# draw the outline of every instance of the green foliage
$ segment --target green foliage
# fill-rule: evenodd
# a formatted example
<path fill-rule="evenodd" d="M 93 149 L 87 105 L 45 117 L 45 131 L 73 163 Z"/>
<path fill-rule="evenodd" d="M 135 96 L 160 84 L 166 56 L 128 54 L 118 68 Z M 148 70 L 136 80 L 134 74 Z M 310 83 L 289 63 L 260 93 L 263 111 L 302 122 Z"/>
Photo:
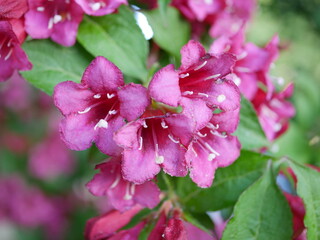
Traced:
<path fill-rule="evenodd" d="M 242 97 L 241 103 L 240 118 L 240 122 L 236 131 L 235 134 L 239 139 L 242 145 L 242 149 L 252 150 L 253 149 L 258 149 L 262 147 L 268 146 L 269 144 L 262 129 L 260 124 L 256 113 L 251 103 L 244 97 Z"/>
<path fill-rule="evenodd" d="M 23 47 L 33 65 L 33 69 L 31 71 L 21 72 L 24 78 L 33 85 L 43 91 L 50 95 L 53 93 L 53 89 L 58 83 L 69 80 L 77 82 L 80 82 L 82 74 L 92 58 L 89 54 L 85 52 L 81 46 L 77 45 L 67 48 L 59 45 L 48 40 L 35 40 L 24 43 Z"/>
<path fill-rule="evenodd" d="M 214 182 L 210 188 L 199 188 L 188 178 L 179 178 L 177 181 L 177 194 L 179 195 L 181 203 L 188 209 L 199 212 L 212 211 L 223 209 L 234 205 L 242 192 L 263 174 L 266 165 L 270 157 L 248 151 L 242 151 L 240 156 L 235 163 L 228 167 L 224 168 L 220 168 L 216 171 Z"/>
<path fill-rule="evenodd" d="M 165 15 L 163 15 L 161 9 L 156 9 L 151 11 L 147 11 L 143 12 L 147 17 L 148 21 L 152 28 L 154 33 L 154 40 L 162 49 L 166 50 L 169 54 L 173 55 L 176 59 L 180 59 L 180 50 L 182 46 L 186 44 L 190 38 L 190 27 L 188 23 L 181 20 L 178 10 L 171 7 L 167 7 Z"/>
<path fill-rule="evenodd" d="M 241 240 L 245 239 L 266 240 L 290 240 L 292 235 L 292 229 L 291 212 L 288 204 L 285 198 L 277 186 L 274 177 L 271 166 L 270 165 L 263 176 L 251 186 L 240 196 L 239 200 L 235 206 L 234 216 L 228 223 L 222 238 L 224 240 Z"/>
<path fill-rule="evenodd" d="M 298 195 L 303 199 L 306 209 L 306 213 L 304 221 L 305 225 L 307 229 L 307 238 L 314 240 L 320 240 L 320 193 L 319 189 L 320 183 L 320 173 L 315 170 L 299 164 L 292 162 L 289 163 L 298 179 L 297 190 Z"/>
<path fill-rule="evenodd" d="M 118 13 L 99 17 L 92 17 L 86 16 L 83 20 L 79 28 L 77 39 L 89 53 L 95 56 L 103 56 L 107 58 L 119 67 L 127 75 L 146 81 L 147 73 L 146 64 L 148 52 L 148 44 L 136 22 L 132 11 L 126 6 L 121 6 L 118 11 Z"/>

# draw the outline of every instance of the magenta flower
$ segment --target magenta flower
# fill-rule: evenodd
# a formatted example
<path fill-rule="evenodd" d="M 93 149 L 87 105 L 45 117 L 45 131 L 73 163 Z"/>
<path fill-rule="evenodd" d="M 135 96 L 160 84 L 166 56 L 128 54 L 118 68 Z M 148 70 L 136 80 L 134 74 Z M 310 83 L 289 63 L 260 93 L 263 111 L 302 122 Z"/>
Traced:
<path fill-rule="evenodd" d="M 90 219 L 87 223 L 85 229 L 85 239 L 88 240 L 98 240 L 109 239 L 113 236 L 117 234 L 116 232 L 127 224 L 129 223 L 133 216 L 137 214 L 141 209 L 141 207 L 137 206 L 134 207 L 127 211 L 122 213 L 116 210 L 113 210 L 101 216 Z"/>
<path fill-rule="evenodd" d="M 16 0 L 14 1 L 1 1 L 0 16 L 0 20 L 6 20 L 14 18 L 17 19 L 21 17 L 28 9 L 28 7 L 27 0 Z"/>
<path fill-rule="evenodd" d="M 151 81 L 149 87 L 149 92 L 151 97 L 158 101 L 175 107 L 178 106 L 182 99 L 199 100 L 214 108 L 219 108 L 225 111 L 233 110 L 239 108 L 240 104 L 240 94 L 236 85 L 231 81 L 223 79 L 226 75 L 230 73 L 236 59 L 233 55 L 226 53 L 219 56 L 206 53 L 202 45 L 195 41 L 191 40 L 181 49 L 182 60 L 182 64 L 178 71 L 175 71 L 173 65 L 169 65 L 157 72 Z"/>
<path fill-rule="evenodd" d="M 140 185 L 136 185 L 123 179 L 121 172 L 121 164 L 120 166 L 121 159 L 120 157 L 116 157 L 107 162 L 97 165 L 96 168 L 100 170 L 100 173 L 96 174 L 92 180 L 86 185 L 89 190 L 93 195 L 98 196 L 107 196 L 110 203 L 114 208 L 120 211 L 124 211 L 132 207 L 137 204 L 150 208 L 154 207 L 159 203 L 160 199 L 159 197 L 160 191 L 155 183 L 151 181 L 145 183 Z"/>
<path fill-rule="evenodd" d="M 123 76 L 120 70 L 114 64 L 103 57 L 96 57 L 87 68 L 84 73 L 80 84 L 70 81 L 62 82 L 55 87 L 54 94 L 54 98 L 55 104 L 65 117 L 61 122 L 60 129 L 62 138 L 69 148 L 76 150 L 84 150 L 90 147 L 93 141 L 103 153 L 114 156 L 120 154 L 121 150 L 112 139 L 113 133 L 125 124 L 125 119 L 129 121 L 133 120 L 140 116 L 150 101 L 147 95 L 147 91 L 143 86 L 132 83 L 124 86 Z"/>
<path fill-rule="evenodd" d="M 69 149 L 65 145 L 62 141 L 57 131 L 50 135 L 46 138 L 40 143 L 35 146 L 31 151 L 29 162 L 28 161 L 30 171 L 34 176 L 40 179 L 51 179 L 55 178 L 60 175 L 65 174 L 71 173 L 74 169 L 75 165 L 75 160 Z"/>
<path fill-rule="evenodd" d="M 210 52 L 215 53 L 227 52 L 237 55 L 237 60 L 233 69 L 233 73 L 227 77 L 238 85 L 240 90 L 249 100 L 253 99 L 258 90 L 258 82 L 259 82 L 267 86 L 269 92 L 272 92 L 274 87 L 271 81 L 267 75 L 270 69 L 271 64 L 275 61 L 278 56 L 278 48 L 279 40 L 278 36 L 274 36 L 270 42 L 263 48 L 258 47 L 252 43 L 245 43 L 244 28 L 243 28 L 231 37 L 221 37 L 214 41 L 210 48 Z"/>
<path fill-rule="evenodd" d="M 96 16 L 100 16 L 110 14 L 117 10 L 118 7 L 122 4 L 128 4 L 127 1 L 128 0 L 75 0 L 81 7 L 86 14 Z"/>
<path fill-rule="evenodd" d="M 185 176 L 187 172 L 186 164 L 184 154 L 185 156 L 186 147 L 190 142 L 194 133 L 199 129 L 205 125 L 212 115 L 212 111 L 207 108 L 203 102 L 195 101 L 191 104 L 187 101 L 183 101 L 182 105 L 184 109 L 181 113 L 176 113 L 172 112 L 163 105 L 159 104 L 159 110 L 155 109 L 149 108 L 140 119 L 129 123 L 117 131 L 114 136 L 116 143 L 123 148 L 123 158 L 122 167 L 123 177 L 127 180 L 139 184 L 152 179 L 158 174 L 161 168 L 167 173 L 173 176 Z M 198 115 L 194 116 L 195 109 L 198 109 Z"/>
<path fill-rule="evenodd" d="M 241 145 L 236 137 L 230 135 L 235 131 L 239 121 L 239 109 L 236 110 L 212 115 L 213 116 L 209 123 L 195 135 L 193 142 L 190 144 L 186 153 L 186 158 L 190 171 L 190 178 L 200 187 L 210 187 L 212 183 L 216 169 L 220 167 L 225 167 L 230 165 L 239 157 Z"/>
<path fill-rule="evenodd" d="M 12 27 L 10 23 L 6 21 L 1 21 L 0 24 L 0 83 L 6 80 L 12 76 L 15 70 L 22 70 L 20 71 L 29 70 L 32 68 L 32 64 L 28 60 L 27 56 L 21 47 L 18 39 L 14 33 Z"/>
<path fill-rule="evenodd" d="M 289 119 L 295 115 L 295 107 L 289 102 L 285 100 L 290 97 L 293 93 L 294 88 L 293 84 L 289 84 L 282 92 L 278 93 L 272 93 L 270 100 L 268 97 L 269 94 L 264 92 L 260 89 L 253 101 L 254 106 L 258 114 L 259 120 L 262 127 L 268 139 L 272 141 L 277 138 L 286 131 L 289 126 Z"/>
<path fill-rule="evenodd" d="M 51 37 L 52 40 L 64 46 L 71 46 L 75 44 L 78 27 L 81 21 L 83 16 L 83 12 L 80 6 L 73 0 L 57 0 L 53 1 L 41 0 L 28 0 L 29 4 L 29 11 L 25 15 L 25 27 L 27 32 L 32 38 L 36 39 L 40 39 L 47 38 Z"/>

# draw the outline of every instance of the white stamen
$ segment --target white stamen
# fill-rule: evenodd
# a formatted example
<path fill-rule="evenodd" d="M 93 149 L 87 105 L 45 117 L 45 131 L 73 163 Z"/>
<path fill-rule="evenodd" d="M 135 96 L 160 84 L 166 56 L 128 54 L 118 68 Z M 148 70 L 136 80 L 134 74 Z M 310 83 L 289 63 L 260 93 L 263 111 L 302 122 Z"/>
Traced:
<path fill-rule="evenodd" d="M 191 146 L 191 150 L 195 155 L 195 157 L 198 157 L 198 155 L 194 148 L 192 147 Z"/>
<path fill-rule="evenodd" d="M 204 67 L 207 63 L 207 61 L 204 61 L 203 63 L 194 69 L 196 71 Z"/>
<path fill-rule="evenodd" d="M 231 45 L 229 44 L 225 46 L 224 52 L 228 52 L 231 48 Z"/>
<path fill-rule="evenodd" d="M 115 110 L 111 110 L 107 113 L 110 115 L 114 115 L 118 112 Z"/>
<path fill-rule="evenodd" d="M 124 197 L 124 200 L 131 200 L 132 199 L 132 195 L 130 195 L 130 184 L 128 183 L 126 187 L 126 193 Z"/>
<path fill-rule="evenodd" d="M 207 127 L 214 130 L 219 128 L 219 124 L 217 124 L 215 125 L 209 122 L 207 125 Z"/>
<path fill-rule="evenodd" d="M 222 75 L 220 74 L 216 74 L 211 76 L 210 76 L 204 79 L 204 80 L 208 80 L 216 78 Z"/>
<path fill-rule="evenodd" d="M 205 2 L 208 6 L 209 5 L 213 3 L 213 0 L 205 0 Z"/>
<path fill-rule="evenodd" d="M 186 91 L 181 94 L 183 95 L 192 95 L 193 93 L 193 91 Z"/>
<path fill-rule="evenodd" d="M 7 47 L 10 47 L 12 40 L 13 39 L 10 39 L 7 44 Z"/>
<path fill-rule="evenodd" d="M 108 127 L 108 122 L 106 120 L 102 119 L 100 119 L 98 123 L 95 125 L 94 130 L 97 130 L 99 128 L 103 128 L 107 129 Z"/>
<path fill-rule="evenodd" d="M 101 94 L 96 94 L 92 97 L 96 99 L 97 99 L 101 98 Z"/>
<path fill-rule="evenodd" d="M 261 110 L 262 114 L 270 118 L 275 119 L 277 118 L 277 114 L 268 107 L 266 105 L 262 105 Z"/>
<path fill-rule="evenodd" d="M 209 95 L 208 94 L 202 93 L 198 93 L 198 95 L 207 97 L 208 99 Z"/>
<path fill-rule="evenodd" d="M 55 15 L 53 18 L 53 23 L 56 24 L 62 20 L 62 16 L 60 15 Z"/>
<path fill-rule="evenodd" d="M 13 51 L 13 48 L 11 48 L 8 53 L 5 57 L 4 59 L 5 61 L 9 59 Z"/>
<path fill-rule="evenodd" d="M 50 18 L 48 24 L 48 29 L 52 29 L 54 23 L 53 20 L 54 22 L 53 18 Z"/>
<path fill-rule="evenodd" d="M 214 153 L 210 153 L 208 156 L 208 161 L 211 161 L 216 158 L 216 155 Z"/>
<path fill-rule="evenodd" d="M 143 138 L 140 136 L 139 142 L 139 146 L 138 150 L 142 150 L 143 144 Z"/>
<path fill-rule="evenodd" d="M 147 123 L 146 125 L 146 121 L 143 121 L 142 124 L 144 128 L 148 128 Z"/>
<path fill-rule="evenodd" d="M 222 138 L 226 138 L 228 136 L 226 134 L 222 134 L 217 131 L 210 130 L 210 132 L 211 134 Z"/>
<path fill-rule="evenodd" d="M 283 105 L 283 103 L 277 99 L 275 98 L 271 100 L 270 104 L 272 107 L 281 108 Z"/>
<path fill-rule="evenodd" d="M 161 123 L 162 128 L 167 129 L 165 128 L 169 128 L 168 127 L 165 122 L 166 121 L 162 120 Z"/>
<path fill-rule="evenodd" d="M 198 131 L 197 135 L 203 138 L 207 136 L 207 133 L 203 134 L 199 132 Z"/>
<path fill-rule="evenodd" d="M 116 187 L 120 181 L 121 177 L 121 174 L 118 174 L 115 180 L 110 187 L 110 189 L 112 189 Z"/>
<path fill-rule="evenodd" d="M 83 114 L 89 112 L 91 109 L 91 107 L 87 107 L 86 109 L 82 111 L 78 111 L 79 114 Z"/>
<path fill-rule="evenodd" d="M 240 60 L 245 58 L 248 54 L 246 51 L 244 51 L 239 55 L 237 56 L 237 60 Z"/>
<path fill-rule="evenodd" d="M 96 2 L 96 3 L 91 4 L 91 9 L 94 11 L 96 11 L 100 9 L 101 7 L 101 3 L 100 2 Z"/>
<path fill-rule="evenodd" d="M 238 76 L 234 74 L 233 79 L 234 83 L 238 86 L 241 84 L 241 80 Z"/>
<path fill-rule="evenodd" d="M 210 152 L 216 154 L 214 155 L 220 156 L 220 154 L 213 149 L 206 141 L 204 144 Z"/>
<path fill-rule="evenodd" d="M 164 162 L 164 157 L 162 156 L 156 156 L 155 160 L 156 164 L 163 164 Z"/>
<path fill-rule="evenodd" d="M 46 9 L 45 8 L 40 6 L 41 7 L 37 7 L 37 11 L 42 12 Z"/>
<path fill-rule="evenodd" d="M 187 74 L 180 74 L 179 76 L 180 78 L 184 78 L 189 76 L 189 73 L 185 73 Z"/>
<path fill-rule="evenodd" d="M 220 104 L 221 103 L 226 100 L 226 96 L 222 94 L 223 95 L 219 95 L 217 98 L 217 100 Z"/>
<path fill-rule="evenodd" d="M 274 131 L 276 131 L 277 132 L 281 130 L 282 126 L 280 123 L 276 123 L 273 127 Z"/>
<path fill-rule="evenodd" d="M 239 72 L 248 73 L 250 72 L 250 69 L 245 67 L 236 67 L 235 70 Z"/>
<path fill-rule="evenodd" d="M 173 142 L 175 143 L 179 143 L 179 140 L 175 140 L 171 134 L 168 134 L 169 139 Z"/>
<path fill-rule="evenodd" d="M 136 185 L 135 184 L 131 184 L 130 191 L 131 195 L 134 195 L 135 191 L 135 187 Z"/>
<path fill-rule="evenodd" d="M 114 95 L 116 94 L 111 94 L 107 93 L 107 98 L 110 99 L 116 96 Z"/>

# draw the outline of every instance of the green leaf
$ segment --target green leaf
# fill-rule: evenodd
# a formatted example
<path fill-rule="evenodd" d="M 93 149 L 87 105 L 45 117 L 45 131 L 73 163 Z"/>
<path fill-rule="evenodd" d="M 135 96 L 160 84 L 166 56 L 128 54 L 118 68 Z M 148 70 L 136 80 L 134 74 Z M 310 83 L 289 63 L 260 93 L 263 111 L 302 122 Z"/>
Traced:
<path fill-rule="evenodd" d="M 87 53 L 81 46 L 77 45 L 67 48 L 59 45 L 48 40 L 32 40 L 24 43 L 23 47 L 33 65 L 32 71 L 20 72 L 26 80 L 36 87 L 50 95 L 53 93 L 53 89 L 58 83 L 69 80 L 77 82 L 80 82 L 83 72 L 92 59 L 92 56 Z"/>
<path fill-rule="evenodd" d="M 306 209 L 306 213 L 304 221 L 305 225 L 307 229 L 307 239 L 318 240 L 320 239 L 320 193 L 319 189 L 320 183 L 320 173 L 315 170 L 293 162 L 289 163 L 298 179 L 297 190 L 298 195 L 303 199 Z"/>
<path fill-rule="evenodd" d="M 244 240 L 242 239 L 251 240 L 290 240 L 292 235 L 292 215 L 288 203 L 276 184 L 272 170 L 271 163 L 267 170 L 263 176 L 251 186 L 240 196 L 239 200 L 235 206 L 234 217 L 229 222 L 222 237 L 222 240 Z"/>
<path fill-rule="evenodd" d="M 182 46 L 186 44 L 190 38 L 190 27 L 188 23 L 181 20 L 178 10 L 171 7 L 167 7 L 166 12 L 165 19 L 161 13 L 161 9 L 156 9 L 151 11 L 147 11 L 143 12 L 147 17 L 148 21 L 152 28 L 154 33 L 154 41 L 162 48 L 175 57 L 179 60 L 180 58 L 180 50 Z"/>
<path fill-rule="evenodd" d="M 199 188 L 188 178 L 181 178 L 177 179 L 177 193 L 180 198 L 181 203 L 188 209 L 199 212 L 214 211 L 233 206 L 242 192 L 256 180 L 261 176 L 270 157 L 264 156 L 257 153 L 246 151 L 242 151 L 240 156 L 235 163 L 228 167 L 218 169 L 215 175 L 215 180 L 210 188 Z"/>
<path fill-rule="evenodd" d="M 242 149 L 246 149 L 250 150 L 254 149 L 258 149 L 265 146 L 268 146 L 269 144 L 268 140 L 267 140 L 259 122 L 257 115 L 251 103 L 246 98 L 242 97 L 241 102 L 240 118 L 240 122 L 237 130 L 235 134 L 239 139 L 242 145 Z"/>
<path fill-rule="evenodd" d="M 148 43 L 137 24 L 132 11 L 126 6 L 121 6 L 117 14 L 113 14 L 100 17 L 92 17 L 86 16 L 80 25 L 77 37 L 78 40 L 86 50 L 95 56 L 103 56 L 107 58 L 119 67 L 125 74 L 145 81 L 147 77 L 147 72 L 146 65 L 148 53 Z"/>

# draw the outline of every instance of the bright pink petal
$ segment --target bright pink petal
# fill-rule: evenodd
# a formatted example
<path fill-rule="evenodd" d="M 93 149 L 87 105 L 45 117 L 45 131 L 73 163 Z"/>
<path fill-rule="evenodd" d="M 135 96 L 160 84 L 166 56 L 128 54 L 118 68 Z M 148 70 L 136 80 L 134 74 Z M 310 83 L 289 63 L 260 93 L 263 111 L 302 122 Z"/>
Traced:
<path fill-rule="evenodd" d="M 198 63 L 200 58 L 204 56 L 206 53 L 206 51 L 202 45 L 198 42 L 194 40 L 190 40 L 187 44 L 182 47 L 181 52 L 181 57 L 182 57 L 181 61 L 181 65 L 180 69 L 183 70 L 185 70 L 193 66 Z"/>
<path fill-rule="evenodd" d="M 142 122 L 140 121 L 134 121 L 136 122 L 131 122 L 126 125 L 117 131 L 114 135 L 114 139 L 117 144 L 123 148 L 130 149 L 139 148 L 139 145 L 138 132 L 141 128 Z"/>
<path fill-rule="evenodd" d="M 132 121 L 142 115 L 146 108 L 151 102 L 149 97 L 148 96 L 147 89 L 144 87 L 140 85 L 132 83 L 126 85 L 118 91 L 118 96 L 120 103 L 120 113 L 122 117 L 129 121 Z"/>
<path fill-rule="evenodd" d="M 1 0 L 0 15 L 0 20 L 5 20 L 13 18 L 19 19 L 28 9 L 28 5 L 26 0 L 22 0 L 10 1 L 3 0 L 2 2 Z"/>
<path fill-rule="evenodd" d="M 163 68 L 156 73 L 152 79 L 149 85 L 149 92 L 151 97 L 157 101 L 172 106 L 177 107 L 178 105 L 178 101 L 180 100 L 181 94 L 179 86 L 179 77 L 178 73 L 174 70 L 174 65 L 171 64 Z"/>
<path fill-rule="evenodd" d="M 123 75 L 120 69 L 110 61 L 103 57 L 99 56 L 94 59 L 86 69 L 83 75 L 82 79 L 82 83 L 90 87 L 92 91 L 98 93 L 102 93 L 115 92 L 120 86 L 124 85 Z"/>
<path fill-rule="evenodd" d="M 94 93 L 86 87 L 80 84 L 70 81 L 65 81 L 55 86 L 53 97 L 54 97 L 54 101 L 56 106 L 62 113 L 62 114 L 67 115 L 72 113 L 76 113 L 80 111 L 84 111 L 88 105 L 89 101 L 93 99 Z"/>
<path fill-rule="evenodd" d="M 187 239 L 190 240 L 199 240 L 197 239 L 206 240 L 214 240 L 213 236 L 210 235 L 204 231 L 195 226 L 190 223 L 186 222 L 183 222 L 185 229 L 187 233 Z"/>
<path fill-rule="evenodd" d="M 114 12 L 121 4 L 127 4 L 127 0 L 111 0 L 113 1 L 105 0 L 98 1 L 82 0 L 76 0 L 76 1 L 82 8 L 85 12 L 86 14 L 96 16 L 100 16 L 110 14 Z"/>
<path fill-rule="evenodd" d="M 239 123 L 239 113 L 240 109 L 236 109 L 236 110 L 218 113 L 219 114 L 214 114 L 210 122 L 211 123 L 216 126 L 220 133 L 221 132 L 225 132 L 229 134 L 233 133 L 236 130 Z"/>
<path fill-rule="evenodd" d="M 110 240 L 135 240 L 139 238 L 139 235 L 141 231 L 145 225 L 145 222 L 144 222 L 139 223 L 139 224 L 132 228 L 127 230 L 123 230 L 119 232 L 113 236 L 107 239 Z"/>
<path fill-rule="evenodd" d="M 141 204 L 139 205 L 145 206 L 149 208 L 153 208 L 157 206 L 160 200 L 160 191 L 158 187 L 154 182 L 150 181 L 140 185 L 136 185 L 135 190 L 134 198 L 135 202 Z"/>

